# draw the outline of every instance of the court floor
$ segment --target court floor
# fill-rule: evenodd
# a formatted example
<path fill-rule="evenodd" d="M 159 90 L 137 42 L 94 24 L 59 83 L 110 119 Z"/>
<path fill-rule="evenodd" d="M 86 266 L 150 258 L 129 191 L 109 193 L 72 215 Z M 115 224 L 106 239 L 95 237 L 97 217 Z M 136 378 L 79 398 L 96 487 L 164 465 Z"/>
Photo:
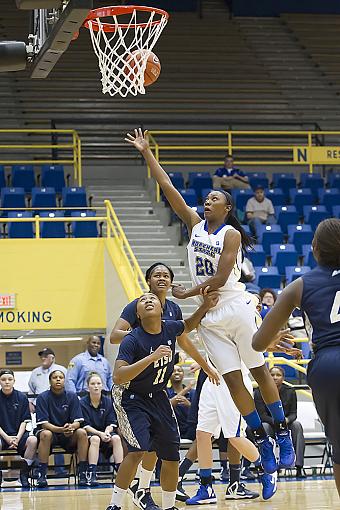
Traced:
<path fill-rule="evenodd" d="M 340 509 L 340 501 L 336 492 L 333 480 L 309 480 L 300 482 L 280 481 L 278 492 L 270 501 L 264 502 L 261 498 L 251 501 L 224 501 L 225 484 L 215 484 L 215 489 L 219 500 L 217 505 L 200 505 L 201 510 L 213 509 L 218 510 L 227 508 L 231 510 L 259 510 L 263 508 L 267 510 L 307 510 Z M 20 490 L 8 492 L 4 491 L 0 493 L 1 510 L 105 510 L 110 500 L 111 491 L 110 487 L 100 488 L 93 489 L 62 489 L 56 490 L 49 488 L 45 490 L 24 492 Z M 131 510 L 135 509 L 128 495 L 125 500 L 124 510 Z M 153 487 L 154 498 L 157 503 L 161 503 L 159 487 Z M 184 485 L 190 495 L 194 494 L 197 486 L 191 485 Z M 178 509 L 186 508 L 183 503 L 178 503 Z M 250 484 L 254 491 L 257 484 Z"/>

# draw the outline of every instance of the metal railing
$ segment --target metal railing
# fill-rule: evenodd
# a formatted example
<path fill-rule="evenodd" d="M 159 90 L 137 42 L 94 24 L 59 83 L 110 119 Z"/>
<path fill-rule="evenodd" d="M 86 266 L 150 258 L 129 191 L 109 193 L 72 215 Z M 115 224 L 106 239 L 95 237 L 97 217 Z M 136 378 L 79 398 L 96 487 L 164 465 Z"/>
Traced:
<path fill-rule="evenodd" d="M 23 150 L 23 156 L 20 160 L 18 157 L 5 159 L 1 156 L 0 165 L 28 164 L 37 165 L 52 164 L 60 164 L 73 166 L 73 170 L 74 182 L 81 186 L 82 182 L 81 140 L 78 134 L 75 130 L 67 129 L 0 129 L 0 136 L 5 135 L 27 135 L 28 140 L 24 143 L 18 143 L 17 140 L 13 142 L 0 142 L 0 148 L 1 154 L 5 151 L 14 151 L 18 155 Z M 70 141 L 58 143 L 58 136 L 66 136 Z M 59 158 L 57 151 L 64 150 L 67 154 Z M 26 154 L 31 151 L 37 151 L 30 157 Z M 46 142 L 46 136 L 50 137 L 50 141 Z M 45 152 L 50 151 L 50 156 Z M 37 137 L 38 141 L 33 140 Z"/>

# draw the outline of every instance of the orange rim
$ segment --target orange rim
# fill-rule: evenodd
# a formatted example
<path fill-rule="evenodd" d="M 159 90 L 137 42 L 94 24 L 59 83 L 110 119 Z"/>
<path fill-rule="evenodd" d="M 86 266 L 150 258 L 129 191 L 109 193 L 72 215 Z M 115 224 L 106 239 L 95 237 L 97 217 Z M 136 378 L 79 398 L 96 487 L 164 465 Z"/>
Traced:
<path fill-rule="evenodd" d="M 129 5 L 127 6 L 117 6 L 103 7 L 91 10 L 83 24 L 85 28 L 89 29 L 89 23 L 91 20 L 91 26 L 94 31 L 99 31 L 101 27 L 106 32 L 115 32 L 119 28 L 135 28 L 137 27 L 144 28 L 148 26 L 154 26 L 160 24 L 161 19 L 155 20 L 150 23 L 137 23 L 133 24 L 121 23 L 116 24 L 103 22 L 100 25 L 96 20 L 99 18 L 103 18 L 111 16 L 118 16 L 132 13 L 134 10 L 144 12 L 154 12 L 169 19 L 169 15 L 165 10 L 155 7 L 139 6 Z"/>

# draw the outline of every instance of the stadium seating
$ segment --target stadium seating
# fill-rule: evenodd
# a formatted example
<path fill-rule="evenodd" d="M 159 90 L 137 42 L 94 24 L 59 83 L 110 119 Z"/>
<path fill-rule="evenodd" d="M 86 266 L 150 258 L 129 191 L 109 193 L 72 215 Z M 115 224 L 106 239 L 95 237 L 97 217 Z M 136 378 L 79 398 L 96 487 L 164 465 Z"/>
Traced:
<path fill-rule="evenodd" d="M 186 189 L 180 189 L 179 191 L 181 195 L 185 201 L 187 205 L 191 207 L 196 206 L 198 202 L 197 197 L 196 191 L 193 189 L 190 188 Z"/>
<path fill-rule="evenodd" d="M 183 175 L 181 172 L 169 172 L 168 175 L 172 183 L 176 189 L 182 189 L 185 187 Z"/>
<path fill-rule="evenodd" d="M 320 205 L 325 205 L 327 211 L 331 214 L 334 206 L 340 205 L 340 189 L 336 188 L 331 188 L 329 189 L 320 189 L 318 192 Z"/>
<path fill-rule="evenodd" d="M 64 207 L 87 207 L 87 200 L 85 187 L 64 187 L 62 190 L 62 203 Z"/>
<path fill-rule="evenodd" d="M 295 265 L 296 267 L 298 260 L 298 254 L 293 244 L 272 244 L 270 249 L 272 260 L 273 266 L 276 266 L 280 274 L 284 276 L 286 267 Z"/>
<path fill-rule="evenodd" d="M 98 235 L 97 222 L 93 221 L 72 221 L 72 233 L 74 237 L 78 238 L 97 237 Z M 71 215 L 72 218 L 79 217 L 95 217 L 95 211 L 85 211 L 83 212 L 72 212 Z"/>
<path fill-rule="evenodd" d="M 282 174 L 284 175 L 280 177 L 275 179 L 275 176 L 274 179 L 275 187 L 280 188 L 283 192 L 287 199 L 289 199 L 289 191 L 292 189 L 296 188 L 296 179 L 294 176 L 290 176 Z"/>
<path fill-rule="evenodd" d="M 318 173 L 301 173 L 300 179 L 301 187 L 302 188 L 309 188 L 315 197 L 317 195 L 319 189 L 324 187 L 324 181 L 320 174 Z"/>
<path fill-rule="evenodd" d="M 31 208 L 44 208 L 48 207 L 55 208 L 56 206 L 56 193 L 54 188 L 45 188 L 34 187 L 32 190 L 32 197 Z"/>
<path fill-rule="evenodd" d="M 275 215 L 278 223 L 285 234 L 287 233 L 287 229 L 288 225 L 293 225 L 299 223 L 299 215 L 294 205 L 288 205 L 286 206 L 279 206 L 275 207 Z"/>
<path fill-rule="evenodd" d="M 335 188 L 340 189 L 340 173 L 330 173 L 328 176 L 328 184 L 330 188 Z"/>
<path fill-rule="evenodd" d="M 202 197 L 202 189 L 211 188 L 212 188 L 212 180 L 211 176 L 209 172 L 189 172 L 189 185 L 188 183 L 189 188 L 193 188 L 196 192 L 198 198 L 201 199 Z"/>
<path fill-rule="evenodd" d="M 309 266 L 312 270 L 317 264 L 314 258 L 312 249 L 310 244 L 308 244 L 302 246 L 302 254 L 304 258 L 304 266 Z"/>
<path fill-rule="evenodd" d="M 282 278 L 278 271 L 277 267 L 255 267 L 255 272 L 256 276 L 255 283 L 261 288 L 280 288 Z"/>
<path fill-rule="evenodd" d="M 33 238 L 33 222 L 8 222 L 7 226 L 8 232 L 8 238 Z M 8 218 L 32 218 L 32 213 L 28 211 L 24 211 L 20 212 L 8 212 Z"/>
<path fill-rule="evenodd" d="M 32 188 L 35 186 L 35 180 L 34 169 L 33 165 L 13 165 L 11 173 L 11 181 L 12 187 L 23 187 L 26 193 L 31 193 Z"/>
<path fill-rule="evenodd" d="M 17 188 L 10 188 L 6 187 L 1 189 L 1 208 L 26 208 L 25 199 L 25 191 L 23 187 Z M 3 212 L 2 216 L 7 216 L 7 212 Z"/>
<path fill-rule="evenodd" d="M 41 225 L 41 229 L 40 233 L 42 238 L 65 238 L 66 234 L 65 233 L 65 222 L 54 222 L 50 221 L 48 222 L 42 221 L 40 225 Z M 61 211 L 56 211 L 54 212 L 41 212 L 40 215 L 41 218 L 48 217 L 53 218 L 64 217 L 64 213 Z"/>
<path fill-rule="evenodd" d="M 333 209 L 332 213 L 335 218 L 340 218 L 340 205 L 336 205 L 338 206 L 334 206 Z"/>
<path fill-rule="evenodd" d="M 0 189 L 6 187 L 6 182 L 4 166 L 2 165 L 0 165 Z"/>
<path fill-rule="evenodd" d="M 277 206 L 281 206 L 286 204 L 286 198 L 281 189 L 277 188 L 273 188 L 275 189 L 270 189 L 266 190 L 265 194 L 266 198 L 270 199 L 271 200 L 274 207 Z"/>
<path fill-rule="evenodd" d="M 283 233 L 280 225 L 262 225 L 260 228 L 260 235 L 258 241 L 259 244 L 262 244 L 264 251 L 266 255 L 270 255 L 270 246 L 273 244 L 283 244 L 284 239 L 283 238 Z"/>
<path fill-rule="evenodd" d="M 310 206 L 307 205 L 303 207 L 304 220 L 305 222 L 310 224 L 313 231 L 315 231 L 316 228 L 319 223 L 325 219 L 329 218 L 330 214 L 329 213 L 324 205 Z"/>
<path fill-rule="evenodd" d="M 286 282 L 287 284 L 291 283 L 291 282 L 300 277 L 304 274 L 310 271 L 312 269 L 308 266 L 301 266 L 303 267 L 295 266 L 288 266 L 285 268 Z"/>
<path fill-rule="evenodd" d="M 240 189 L 242 190 L 232 190 L 232 195 L 233 199 L 236 209 L 241 211 L 245 211 L 245 207 L 248 200 L 254 196 L 254 194 L 252 190 L 244 189 Z"/>
<path fill-rule="evenodd" d="M 52 187 L 55 189 L 56 193 L 60 194 L 65 186 L 65 182 L 64 169 L 63 165 L 43 165 L 41 169 L 41 187 Z"/>
<path fill-rule="evenodd" d="M 302 246 L 305 244 L 311 244 L 313 237 L 313 233 L 310 225 L 305 224 L 303 225 L 288 225 L 288 242 L 294 244 L 295 248 L 299 255 L 302 255 Z"/>
<path fill-rule="evenodd" d="M 299 189 L 291 189 L 289 193 L 290 197 L 291 204 L 295 206 L 297 211 L 299 214 L 299 216 L 303 216 L 303 206 L 308 205 L 314 205 L 315 203 L 315 197 L 311 190 L 308 188 L 301 188 Z"/>
<path fill-rule="evenodd" d="M 248 248 L 246 256 L 251 261 L 253 265 L 258 267 L 263 266 L 265 266 L 266 262 L 266 255 L 263 249 L 262 245 L 253 245 L 252 248 Z"/>
<path fill-rule="evenodd" d="M 201 192 L 202 199 L 203 203 L 204 201 L 207 196 L 212 190 L 212 188 L 210 187 L 208 188 L 203 188 Z"/>
<path fill-rule="evenodd" d="M 265 172 L 248 172 L 247 175 L 249 179 L 249 183 L 252 189 L 254 190 L 259 186 L 263 187 L 265 189 L 269 188 L 269 180 Z"/>
<path fill-rule="evenodd" d="M 278 185 L 280 179 L 290 178 L 294 178 L 294 173 L 292 172 L 283 172 L 279 173 L 274 173 L 273 176 L 273 186 L 274 188 L 278 188 L 279 187 L 279 183 Z"/>

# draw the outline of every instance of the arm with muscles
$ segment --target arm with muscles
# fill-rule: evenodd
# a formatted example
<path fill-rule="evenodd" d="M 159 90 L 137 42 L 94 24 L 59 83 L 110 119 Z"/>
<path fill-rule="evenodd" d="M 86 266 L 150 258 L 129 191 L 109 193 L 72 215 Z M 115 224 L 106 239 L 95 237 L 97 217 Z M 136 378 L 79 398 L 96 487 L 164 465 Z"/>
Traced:
<path fill-rule="evenodd" d="M 228 279 L 230 274 L 234 267 L 241 241 L 241 236 L 239 232 L 233 229 L 234 230 L 229 230 L 225 233 L 224 246 L 221 254 L 216 273 L 212 277 L 208 278 L 205 282 L 190 289 L 186 289 L 181 285 L 173 284 L 172 291 L 173 296 L 179 299 L 184 299 L 201 294 L 204 289 L 208 287 L 210 292 L 218 289 L 224 285 Z"/>
<path fill-rule="evenodd" d="M 252 346 L 255 351 L 262 352 L 266 351 L 273 352 L 285 352 L 292 355 L 300 353 L 301 354 L 300 350 L 292 348 L 294 336 L 288 334 L 289 330 L 280 330 L 287 322 L 292 312 L 295 308 L 300 306 L 303 287 L 303 280 L 299 278 L 287 286 L 279 296 L 271 310 L 266 316 L 261 325 L 258 331 L 253 335 Z"/>
<path fill-rule="evenodd" d="M 116 322 L 110 335 L 110 343 L 113 344 L 120 344 L 124 337 L 128 334 L 131 329 L 131 326 L 129 322 L 124 319 L 120 317 Z"/>
<path fill-rule="evenodd" d="M 136 149 L 140 151 L 149 167 L 153 178 L 157 181 L 168 201 L 172 209 L 181 219 L 187 226 L 190 231 L 194 225 L 201 222 L 200 216 L 190 207 L 186 203 L 183 198 L 171 182 L 170 178 L 155 158 L 149 146 L 147 130 L 144 134 L 140 128 L 135 130 L 135 136 L 128 134 L 127 135 L 126 141 L 135 146 Z"/>

